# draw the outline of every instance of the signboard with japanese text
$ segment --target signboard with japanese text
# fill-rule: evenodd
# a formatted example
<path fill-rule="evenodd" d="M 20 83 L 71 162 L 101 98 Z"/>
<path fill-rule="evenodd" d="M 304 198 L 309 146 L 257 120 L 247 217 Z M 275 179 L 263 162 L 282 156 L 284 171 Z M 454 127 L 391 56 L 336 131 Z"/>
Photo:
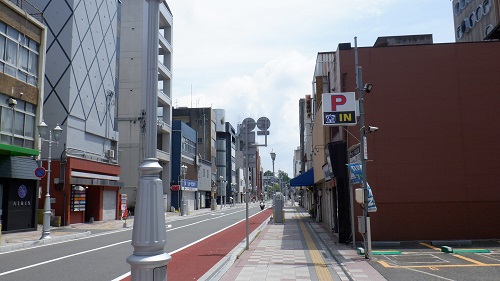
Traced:
<path fill-rule="evenodd" d="M 181 186 L 182 190 L 194 191 L 198 191 L 198 185 L 197 187 L 198 182 L 197 181 L 182 179 L 181 182 Z"/>

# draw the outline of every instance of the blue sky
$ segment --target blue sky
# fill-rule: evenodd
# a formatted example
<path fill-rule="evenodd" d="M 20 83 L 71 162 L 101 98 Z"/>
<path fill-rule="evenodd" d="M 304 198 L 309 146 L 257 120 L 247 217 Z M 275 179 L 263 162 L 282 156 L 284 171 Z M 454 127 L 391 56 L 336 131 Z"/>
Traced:
<path fill-rule="evenodd" d="M 173 0 L 168 2 L 173 14 L 173 106 L 222 108 L 226 110 L 226 120 L 235 127 L 247 117 L 257 119 L 262 116 L 269 117 L 271 124 L 267 147 L 260 147 L 264 172 L 273 168 L 269 154 L 272 148 L 276 153 L 275 170 L 283 170 L 293 179 L 293 152 L 299 144 L 298 103 L 300 98 L 312 93 L 312 82 L 315 60 L 318 52 L 335 51 L 339 43 L 351 43 L 354 47 L 354 37 L 358 37 L 358 46 L 372 46 L 378 36 L 388 36 L 418 34 L 433 34 L 434 43 L 454 42 L 453 12 L 451 0 L 312 0 L 308 1 L 288 0 Z M 263 143 L 264 139 L 258 139 L 258 143 Z"/>

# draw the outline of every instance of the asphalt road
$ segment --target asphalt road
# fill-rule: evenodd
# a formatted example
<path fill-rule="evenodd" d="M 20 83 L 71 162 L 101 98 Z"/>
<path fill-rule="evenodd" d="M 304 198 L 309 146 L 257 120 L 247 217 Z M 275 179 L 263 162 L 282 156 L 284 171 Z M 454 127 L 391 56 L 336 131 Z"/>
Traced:
<path fill-rule="evenodd" d="M 457 280 L 472 281 L 476 280 L 486 281 L 490 280 L 493 281 L 500 280 L 500 243 L 497 241 L 476 241 L 471 245 L 457 246 L 453 246 L 454 251 L 465 250 L 475 251 L 480 250 L 477 252 L 463 253 L 458 252 L 450 253 L 442 252 L 439 247 L 433 247 L 425 243 L 413 243 L 413 245 L 404 245 L 393 250 L 399 250 L 402 254 L 394 255 L 386 255 L 374 256 L 374 260 L 369 263 L 389 281 L 396 280 L 415 281 L 426 280 L 430 281 Z M 490 252 L 481 253 L 482 250 L 487 250 Z"/>
<path fill-rule="evenodd" d="M 12 252 L 0 253 L 0 279 L 5 281 L 32 280 L 47 281 L 45 280 L 60 281 L 84 280 L 93 281 L 113 280 L 130 272 L 130 265 L 124 260 L 134 252 L 131 243 L 132 229 L 121 229 L 116 231 L 97 233 L 85 238 L 46 245 Z M 203 239 L 218 231 L 245 219 L 245 207 L 236 207 L 193 216 L 189 216 L 177 221 L 167 222 L 172 227 L 167 227 L 167 243 L 165 250 L 171 255 L 184 249 L 190 245 Z M 250 217 L 261 210 L 256 204 L 248 210 Z"/>

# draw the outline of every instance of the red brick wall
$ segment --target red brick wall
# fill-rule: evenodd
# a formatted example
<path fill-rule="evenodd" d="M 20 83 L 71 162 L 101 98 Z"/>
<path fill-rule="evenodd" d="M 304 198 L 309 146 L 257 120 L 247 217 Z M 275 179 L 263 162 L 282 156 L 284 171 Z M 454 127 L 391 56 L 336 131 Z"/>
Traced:
<path fill-rule="evenodd" d="M 500 58 L 498 54 L 500 42 L 479 42 L 474 43 L 425 45 L 421 46 L 359 48 L 359 62 L 363 69 L 363 82 L 374 83 L 373 91 L 365 96 L 365 124 L 380 127 L 378 131 L 367 135 L 368 156 L 370 160 L 367 165 L 369 183 L 373 190 L 378 209 L 377 213 L 372 214 L 372 240 L 460 239 L 500 238 L 500 194 L 498 186 L 500 179 L 500 151 L 497 147 L 500 142 L 500 130 L 496 124 L 499 119 L 500 91 L 498 85 L 500 74 Z M 340 52 L 341 73 L 347 72 L 346 91 L 355 91 L 355 83 L 353 50 Z M 351 127 L 350 132 L 358 136 L 359 127 Z M 357 142 L 350 138 L 349 146 Z"/>

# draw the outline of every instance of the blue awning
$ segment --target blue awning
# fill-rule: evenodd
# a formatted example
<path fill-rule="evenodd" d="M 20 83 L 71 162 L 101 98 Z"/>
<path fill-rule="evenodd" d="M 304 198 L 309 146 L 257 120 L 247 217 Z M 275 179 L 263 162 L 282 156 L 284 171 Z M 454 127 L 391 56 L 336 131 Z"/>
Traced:
<path fill-rule="evenodd" d="M 313 169 L 311 169 L 306 172 L 290 180 L 290 186 L 312 186 L 314 183 L 314 173 Z"/>

